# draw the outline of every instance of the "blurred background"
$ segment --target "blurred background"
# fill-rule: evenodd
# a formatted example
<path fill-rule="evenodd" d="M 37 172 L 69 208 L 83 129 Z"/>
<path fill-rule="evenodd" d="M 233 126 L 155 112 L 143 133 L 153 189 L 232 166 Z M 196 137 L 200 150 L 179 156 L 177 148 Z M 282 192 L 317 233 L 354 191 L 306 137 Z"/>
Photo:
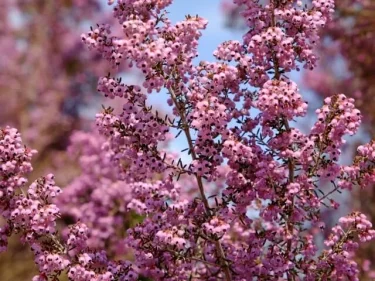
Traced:
<path fill-rule="evenodd" d="M 62 187 L 66 186 L 78 176 L 80 171 L 77 159 L 66 152 L 72 135 L 77 130 L 92 131 L 95 113 L 101 110 L 101 104 L 112 105 L 108 100 L 103 100 L 96 89 L 98 78 L 114 71 L 126 81 L 136 83 L 139 78 L 138 73 L 125 68 L 115 70 L 111 69 L 108 63 L 93 52 L 86 49 L 79 36 L 98 23 L 111 23 L 111 9 L 104 0 L 0 0 L 0 128 L 7 125 L 19 128 L 26 146 L 37 149 L 39 153 L 33 159 L 34 172 L 30 176 L 30 181 L 49 172 L 55 173 L 57 182 Z M 321 104 L 324 97 L 337 93 L 343 93 L 356 99 L 356 103 L 364 115 L 364 123 L 359 134 L 355 137 L 349 138 L 341 162 L 349 163 L 357 146 L 375 137 L 375 81 L 372 77 L 375 69 L 374 49 L 375 31 L 375 1 L 340 0 L 333 20 L 322 32 L 322 43 L 317 49 L 320 54 L 319 67 L 312 72 L 297 72 L 290 74 L 300 87 L 305 99 L 310 103 L 310 113 L 308 117 L 298 121 L 300 129 L 306 132 L 314 121 L 314 112 Z M 202 60 L 213 60 L 212 53 L 218 44 L 227 40 L 239 40 L 246 31 L 240 16 L 240 9 L 227 0 L 176 0 L 168 9 L 171 20 L 177 22 L 188 14 L 198 14 L 208 20 L 209 24 L 200 41 L 198 62 Z M 36 273 L 31 252 L 22 246 L 16 238 L 11 240 L 8 252 L 0 255 L 0 281 L 30 280 Z M 369 187 L 365 190 L 354 190 L 354 196 L 341 196 L 342 214 L 353 208 L 361 210 L 375 222 L 375 187 Z M 358 259 L 366 267 L 371 267 L 371 261 L 375 251 L 375 246 L 367 244 L 359 253 Z M 166 94 L 162 92 L 151 96 L 152 103 L 167 113 Z M 332 214 L 323 210 L 327 225 L 333 225 L 340 214 Z M 374 276 L 365 267 L 359 280 L 373 280 Z M 179 151 L 185 147 L 184 143 L 172 142 L 169 149 Z"/>

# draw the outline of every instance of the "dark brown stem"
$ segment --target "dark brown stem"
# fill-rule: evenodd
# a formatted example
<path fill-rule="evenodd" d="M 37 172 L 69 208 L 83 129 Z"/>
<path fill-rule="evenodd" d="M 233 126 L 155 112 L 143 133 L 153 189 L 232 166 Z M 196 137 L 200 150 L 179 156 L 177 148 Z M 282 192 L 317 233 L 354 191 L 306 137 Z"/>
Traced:
<path fill-rule="evenodd" d="M 292 224 L 291 219 L 294 209 L 294 198 L 293 196 L 291 204 L 288 209 L 288 217 L 286 222 L 287 230 L 288 234 L 293 236 L 293 222 Z M 279 80 L 281 75 L 279 68 L 279 64 L 278 59 L 275 52 L 273 50 L 272 55 L 273 64 L 274 72 L 274 79 Z M 290 184 L 294 182 L 294 175 L 295 165 L 294 160 L 292 157 L 288 158 L 288 169 L 289 171 L 288 184 Z M 273 7 L 272 9 L 271 22 L 272 27 L 276 27 L 276 23 L 275 19 L 274 8 L 275 8 L 274 1 L 270 1 Z M 287 119 L 288 118 L 283 117 L 283 124 L 285 128 L 286 132 L 290 132 L 291 130 L 289 123 Z M 292 241 L 290 238 L 287 243 L 287 247 L 286 258 L 290 259 L 289 258 L 289 254 L 291 250 L 292 246 Z M 288 280 L 292 280 L 294 279 L 290 279 L 290 275 L 288 273 Z"/>
<path fill-rule="evenodd" d="M 195 152 L 193 143 L 188 124 L 186 120 L 185 111 L 180 108 L 177 98 L 173 90 L 169 89 L 170 94 L 175 105 L 178 111 L 179 115 L 181 119 L 182 128 L 185 134 L 188 144 L 190 153 L 193 160 L 197 160 L 197 156 Z M 216 248 L 216 250 L 220 260 L 220 265 L 223 270 L 224 275 L 226 281 L 232 281 L 230 269 L 225 253 L 220 241 L 216 240 L 214 243 Z M 211 208 L 206 197 L 203 184 L 202 177 L 196 174 L 195 175 L 199 190 L 205 209 L 207 216 L 211 218 L 212 216 Z"/>

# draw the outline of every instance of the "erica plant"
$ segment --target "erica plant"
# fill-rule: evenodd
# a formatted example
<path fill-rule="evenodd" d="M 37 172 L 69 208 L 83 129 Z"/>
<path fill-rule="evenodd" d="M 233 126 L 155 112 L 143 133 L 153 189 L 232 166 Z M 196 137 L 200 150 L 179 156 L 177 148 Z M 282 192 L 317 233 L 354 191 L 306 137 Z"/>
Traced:
<path fill-rule="evenodd" d="M 115 76 L 108 75 L 99 79 L 98 90 L 108 98 L 120 97 L 123 102 L 123 110 L 119 115 L 111 108 L 106 108 L 95 117 L 100 137 L 81 134 L 75 135 L 73 149 L 81 146 L 83 173 L 60 197 L 56 205 L 50 200 L 61 193 L 50 175 L 34 182 L 26 191 L 24 174 L 31 170 L 30 159 L 34 152 L 24 148 L 16 129 L 4 128 L 0 136 L 1 182 L 1 207 L 6 223 L 2 229 L 2 249 L 5 250 L 7 236 L 19 231 L 23 241 L 33 249 L 40 274 L 33 280 L 58 280 L 62 272 L 66 272 L 71 280 L 249 280 L 358 280 L 358 267 L 353 258 L 359 243 L 374 239 L 375 233 L 365 215 L 353 212 L 340 219 L 320 250 L 314 237 L 323 227 L 320 214 L 322 209 L 339 207 L 332 197 L 335 193 L 358 186 L 365 187 L 374 182 L 375 142 L 360 146 L 354 162 L 348 166 L 340 165 L 339 159 L 345 136 L 355 134 L 361 122 L 361 115 L 354 105 L 354 100 L 342 94 L 326 97 L 323 107 L 317 110 L 317 120 L 307 135 L 296 129 L 296 118 L 304 116 L 308 107 L 296 85 L 288 76 L 291 71 L 302 67 L 313 70 L 318 60 L 312 48 L 319 40 L 319 31 L 329 20 L 334 10 L 334 2 L 329 0 L 314 0 L 306 6 L 300 1 L 263 1 L 235 0 L 235 5 L 243 5 L 243 12 L 248 29 L 242 41 L 225 41 L 214 52 L 215 62 L 202 61 L 196 64 L 198 41 L 208 22 L 201 17 L 187 15 L 183 21 L 174 24 L 168 19 L 166 10 L 172 0 L 118 0 L 113 9 L 113 16 L 123 28 L 120 36 L 111 35 L 111 25 L 99 25 L 83 36 L 82 41 L 116 66 L 125 64 L 139 69 L 144 75 L 143 85 L 127 85 Z M 157 93 L 166 90 L 172 115 L 164 116 L 152 110 L 148 95 Z M 173 135 L 186 141 L 189 161 L 183 161 L 167 150 L 164 145 Z M 69 212 L 78 221 L 60 236 L 55 227 L 60 213 L 57 204 L 64 213 Z M 128 214 L 137 214 L 140 222 L 134 226 L 126 223 Z M 330 189 L 321 189 L 322 181 L 330 183 Z M 86 201 L 77 200 L 81 191 Z"/>

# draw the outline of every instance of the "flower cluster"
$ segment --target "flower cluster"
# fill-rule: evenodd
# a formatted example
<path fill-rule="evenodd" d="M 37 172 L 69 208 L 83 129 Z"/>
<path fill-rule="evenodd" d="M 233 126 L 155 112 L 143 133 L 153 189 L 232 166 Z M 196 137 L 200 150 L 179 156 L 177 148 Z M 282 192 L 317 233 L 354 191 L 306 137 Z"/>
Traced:
<path fill-rule="evenodd" d="M 259 93 L 258 108 L 263 111 L 264 115 L 263 114 L 264 121 L 274 120 L 277 116 L 283 116 L 289 120 L 292 120 L 294 117 L 306 115 L 307 103 L 303 101 L 301 96 L 298 91 L 297 85 L 293 81 L 273 80 L 268 80 L 264 85 L 262 89 Z"/>
<path fill-rule="evenodd" d="M 367 187 L 375 183 L 375 144 L 372 140 L 369 144 L 362 145 L 357 148 L 357 154 L 353 164 L 348 166 L 342 166 L 341 171 L 339 185 L 343 188 L 351 189 L 353 181 L 357 185 L 363 187 Z"/>
<path fill-rule="evenodd" d="M 352 240 L 353 235 L 357 236 L 361 242 L 372 240 L 375 236 L 375 231 L 371 229 L 372 225 L 368 220 L 365 215 L 355 212 L 347 216 L 339 219 L 339 224 L 332 229 L 332 232 L 325 242 L 326 246 L 330 247 L 330 249 L 323 252 L 320 257 L 320 263 L 318 263 L 316 270 L 313 274 L 309 274 L 308 278 L 312 280 L 317 277 L 323 279 L 332 276 L 337 276 L 344 275 L 351 280 L 360 280 L 357 278 L 359 271 L 358 266 L 354 260 L 352 260 L 354 251 L 358 248 L 358 243 Z"/>
<path fill-rule="evenodd" d="M 1 173 L 0 184 L 0 198 L 6 198 L 10 197 L 14 195 L 14 191 L 21 186 L 26 183 L 25 175 L 33 170 L 30 161 L 33 155 L 36 154 L 36 151 L 27 149 L 22 145 L 22 141 L 19 132 L 13 128 L 7 127 L 0 131 L 0 155 L 1 163 L 0 169 Z"/>
<path fill-rule="evenodd" d="M 103 93 L 105 97 L 108 97 L 112 99 L 116 97 L 124 98 L 122 97 L 128 98 L 130 93 L 130 96 L 133 91 L 138 92 L 142 91 L 141 90 L 139 86 L 125 86 L 124 83 L 121 83 L 121 79 L 114 79 L 110 77 L 103 77 L 99 80 L 97 89 L 98 91 Z"/>

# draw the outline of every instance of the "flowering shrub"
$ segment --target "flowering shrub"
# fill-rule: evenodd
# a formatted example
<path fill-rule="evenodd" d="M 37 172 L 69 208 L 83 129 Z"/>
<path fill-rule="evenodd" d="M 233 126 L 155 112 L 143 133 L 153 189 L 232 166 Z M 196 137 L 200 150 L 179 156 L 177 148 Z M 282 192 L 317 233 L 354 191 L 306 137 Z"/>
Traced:
<path fill-rule="evenodd" d="M 374 100 L 374 80 L 371 74 L 374 72 L 374 47 L 373 43 L 375 34 L 375 8 L 374 1 L 343 0 L 336 2 L 335 12 L 331 21 L 323 28 L 321 36 L 323 37 L 317 49 L 320 60 L 318 67 L 315 71 L 304 71 L 303 76 L 303 86 L 312 89 L 319 96 L 324 98 L 343 91 L 347 95 L 355 98 L 355 104 L 361 111 L 363 115 L 363 123 L 362 127 L 370 137 L 374 137 L 373 123 L 375 119 Z M 372 205 L 374 198 L 374 188 L 370 185 L 366 190 L 356 189 L 349 200 L 350 208 L 356 208 L 366 213 L 372 222 L 375 217 L 375 211 Z M 357 253 L 355 259 L 366 265 L 364 265 L 359 276 L 360 280 L 373 280 L 375 275 L 375 268 L 371 261 L 375 251 L 373 244 L 365 244 Z M 239 14 L 241 7 L 233 4 L 228 0 L 222 0 L 222 9 L 225 14 L 228 26 L 232 28 L 244 28 L 244 23 Z M 346 147 L 346 154 L 353 153 L 358 145 L 354 139 Z M 336 215 L 328 210 L 325 210 L 324 218 L 330 225 L 336 220 L 331 217 Z"/>
<path fill-rule="evenodd" d="M 318 61 L 313 49 L 319 38 L 319 30 L 330 18 L 335 4 L 330 0 L 312 0 L 310 6 L 303 6 L 301 2 L 272 0 L 264 5 L 256 1 L 234 0 L 235 4 L 244 6 L 243 15 L 249 28 L 242 41 L 228 41 L 221 44 L 214 53 L 217 62 L 202 61 L 196 66 L 198 39 L 208 23 L 201 17 L 187 15 L 184 21 L 172 24 L 165 10 L 172 0 L 117 0 L 113 15 L 122 27 L 122 36 L 113 36 L 110 25 L 100 25 L 81 37 L 84 43 L 98 52 L 115 67 L 124 64 L 140 69 L 144 75 L 143 87 L 149 94 L 144 93 L 139 85 L 126 85 L 112 75 L 100 78 L 97 89 L 108 98 L 120 97 L 125 105 L 119 115 L 111 108 L 106 108 L 95 117 L 100 137 L 81 134 L 74 135 L 72 150 L 81 149 L 82 175 L 66 189 L 65 196 L 55 184 L 51 175 L 38 179 L 25 191 L 24 174 L 31 170 L 30 160 L 33 153 L 22 146 L 20 137 L 15 129 L 5 128 L 0 135 L 1 209 L 7 224 L 1 228 L 3 251 L 8 237 L 14 232 L 21 233 L 22 241 L 29 244 L 40 272 L 33 280 L 56 280 L 63 271 L 72 280 L 137 280 L 145 278 L 156 280 L 358 280 L 359 269 L 353 258 L 359 244 L 374 239 L 375 233 L 365 215 L 354 212 L 340 219 L 325 242 L 325 249 L 319 249 L 313 235 L 316 228 L 323 228 L 320 212 L 322 208 L 339 208 L 332 195 L 336 192 L 356 186 L 365 187 L 375 181 L 374 142 L 361 146 L 353 165 L 342 166 L 339 161 L 345 135 L 355 135 L 361 121 L 361 115 L 354 105 L 354 100 L 340 93 L 326 98 L 309 133 L 305 134 L 293 127 L 295 118 L 304 116 L 308 107 L 296 85 L 287 75 L 290 71 L 302 67 L 313 69 Z M 176 138 L 185 138 L 191 161 L 186 163 L 164 148 L 163 144 L 173 133 L 177 129 Z M 173 116 L 161 116 L 151 108 L 147 97 L 162 89 L 167 90 Z M 60 236 L 56 229 L 56 221 L 60 214 L 58 205 L 78 221 Z M 133 213 L 141 216 L 139 224 L 125 226 L 126 216 Z M 331 182 L 331 190 L 325 191 L 320 188 L 322 180 Z M 252 114 L 251 109 L 257 109 L 256 117 Z M 209 188 L 216 185 L 213 195 Z M 59 194 L 60 200 L 52 201 Z"/>

